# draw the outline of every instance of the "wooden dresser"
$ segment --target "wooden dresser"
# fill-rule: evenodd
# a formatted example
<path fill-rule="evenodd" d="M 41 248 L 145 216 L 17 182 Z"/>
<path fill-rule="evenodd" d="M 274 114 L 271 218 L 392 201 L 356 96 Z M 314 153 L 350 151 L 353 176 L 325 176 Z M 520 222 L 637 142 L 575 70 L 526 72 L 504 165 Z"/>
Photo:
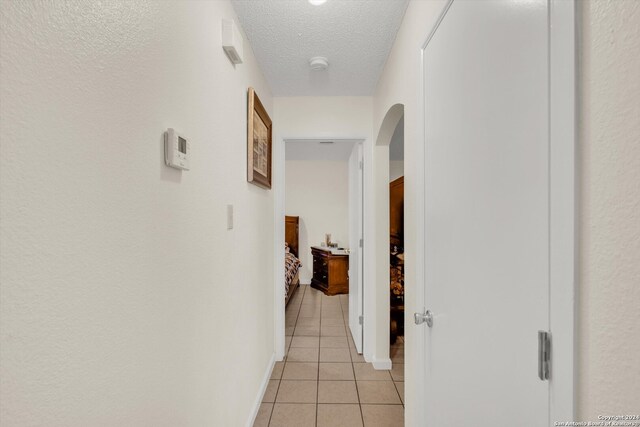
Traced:
<path fill-rule="evenodd" d="M 404 246 L 404 183 L 404 177 L 400 177 L 389 184 L 390 204 L 390 243 L 392 247 L 397 246 L 401 248 Z"/>
<path fill-rule="evenodd" d="M 345 254 L 333 254 L 328 250 L 316 247 L 311 247 L 313 259 L 313 276 L 311 282 L 311 286 L 322 291 L 327 295 L 347 294 L 349 290 L 348 270 L 349 266 L 349 256 Z"/>

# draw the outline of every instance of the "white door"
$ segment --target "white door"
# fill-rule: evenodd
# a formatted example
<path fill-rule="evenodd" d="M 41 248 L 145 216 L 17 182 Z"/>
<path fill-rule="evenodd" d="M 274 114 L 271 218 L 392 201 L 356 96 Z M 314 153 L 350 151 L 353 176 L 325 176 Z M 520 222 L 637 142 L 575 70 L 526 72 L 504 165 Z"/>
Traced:
<path fill-rule="evenodd" d="M 361 321 L 363 310 L 363 249 L 361 245 L 363 231 L 363 152 L 362 143 L 356 143 L 352 151 L 349 161 L 349 221 L 350 245 L 349 268 L 349 326 L 358 354 L 363 352 L 363 326 Z"/>
<path fill-rule="evenodd" d="M 426 45 L 423 56 L 425 140 L 425 200 L 424 293 L 425 307 L 433 313 L 433 326 L 420 325 L 425 334 L 425 417 L 427 426 L 438 427 L 465 425 L 500 427 L 549 425 L 549 383 L 538 378 L 538 331 L 549 329 L 549 118 L 548 0 L 454 0 Z"/>

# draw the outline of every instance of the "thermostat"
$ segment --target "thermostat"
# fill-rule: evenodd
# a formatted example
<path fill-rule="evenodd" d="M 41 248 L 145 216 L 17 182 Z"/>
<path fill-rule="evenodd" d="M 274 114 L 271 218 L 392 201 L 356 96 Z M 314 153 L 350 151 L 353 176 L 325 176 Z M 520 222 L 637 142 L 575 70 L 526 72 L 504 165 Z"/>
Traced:
<path fill-rule="evenodd" d="M 165 134 L 165 164 L 168 166 L 183 170 L 189 170 L 190 166 L 190 161 L 191 145 L 187 138 L 180 134 L 170 127 Z"/>

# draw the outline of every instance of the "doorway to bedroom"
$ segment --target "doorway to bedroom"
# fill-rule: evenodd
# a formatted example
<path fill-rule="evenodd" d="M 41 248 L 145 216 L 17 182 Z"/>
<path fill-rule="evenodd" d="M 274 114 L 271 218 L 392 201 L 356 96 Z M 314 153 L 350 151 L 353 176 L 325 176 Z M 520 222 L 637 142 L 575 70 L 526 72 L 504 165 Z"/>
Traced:
<path fill-rule="evenodd" d="M 394 380 L 404 384 L 405 310 L 404 290 L 405 286 L 405 238 L 404 215 L 404 116 L 402 116 L 395 129 L 389 145 L 389 245 L 390 311 L 389 315 L 390 321 L 390 357 L 392 364 L 391 374 Z"/>
<path fill-rule="evenodd" d="M 359 245 L 362 232 L 362 217 L 361 141 L 350 139 L 293 139 L 285 141 L 284 184 L 285 192 L 285 232 L 286 290 L 285 297 L 288 307 L 298 284 L 313 287 L 329 297 L 341 295 L 346 302 L 346 313 L 347 327 L 343 333 L 352 339 L 356 348 L 361 352 L 362 344 L 361 324 L 351 325 L 349 311 L 354 294 L 361 297 L 358 286 L 361 281 L 361 251 Z M 294 336 L 290 326 L 285 330 L 285 336 Z"/>
<path fill-rule="evenodd" d="M 360 319 L 362 303 L 362 217 L 363 183 L 362 140 L 339 139 L 293 139 L 285 141 L 284 183 L 285 233 L 285 298 L 286 304 L 285 321 L 285 356 L 289 351 L 295 336 L 342 337 L 357 355 L 362 353 L 362 325 Z M 323 311 L 333 311 L 343 317 L 344 323 L 329 320 L 324 324 L 295 326 L 294 312 L 300 312 L 303 317 L 315 317 L 320 313 L 307 306 L 301 307 L 301 296 L 296 297 L 300 286 L 309 286 L 326 297 Z"/>
<path fill-rule="evenodd" d="M 255 426 L 281 425 L 286 420 L 296 419 L 296 425 L 364 425 L 381 421 L 387 425 L 404 425 L 404 384 L 396 382 L 391 371 L 377 369 L 362 356 L 363 334 L 358 310 L 362 310 L 363 222 L 364 180 L 363 139 L 284 139 L 283 169 L 284 207 L 285 266 L 289 280 L 285 287 L 284 358 L 275 364 Z"/>

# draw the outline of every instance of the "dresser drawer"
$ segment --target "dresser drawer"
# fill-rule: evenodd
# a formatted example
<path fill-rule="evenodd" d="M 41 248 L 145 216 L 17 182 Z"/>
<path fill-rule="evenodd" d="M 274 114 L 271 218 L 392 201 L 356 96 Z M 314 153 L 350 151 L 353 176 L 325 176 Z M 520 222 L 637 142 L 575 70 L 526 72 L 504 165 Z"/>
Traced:
<path fill-rule="evenodd" d="M 313 262 L 313 274 L 311 286 L 323 291 L 326 295 L 332 295 L 348 293 L 348 255 L 335 255 L 323 250 L 312 248 Z"/>

